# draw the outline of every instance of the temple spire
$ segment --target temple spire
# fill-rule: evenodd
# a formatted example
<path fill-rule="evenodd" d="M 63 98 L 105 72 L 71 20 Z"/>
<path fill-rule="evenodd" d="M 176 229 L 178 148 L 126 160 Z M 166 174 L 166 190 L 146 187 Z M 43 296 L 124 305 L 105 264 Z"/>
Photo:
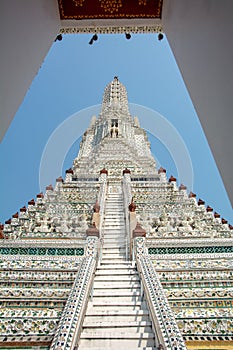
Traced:
<path fill-rule="evenodd" d="M 106 112 L 110 109 L 113 111 L 126 114 L 128 115 L 129 113 L 127 92 L 125 87 L 119 80 L 117 76 L 115 76 L 113 80 L 106 86 L 103 97 L 102 108 L 102 113 Z"/>

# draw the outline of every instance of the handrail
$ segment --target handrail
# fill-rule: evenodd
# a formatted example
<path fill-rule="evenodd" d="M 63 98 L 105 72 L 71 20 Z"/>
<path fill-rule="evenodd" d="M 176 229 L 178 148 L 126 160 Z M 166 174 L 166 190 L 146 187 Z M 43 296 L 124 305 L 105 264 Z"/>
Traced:
<path fill-rule="evenodd" d="M 132 258 L 130 248 L 131 235 L 130 230 L 129 216 L 128 207 L 130 203 L 131 199 L 131 187 L 130 180 L 131 182 L 130 175 L 128 174 L 124 174 L 123 181 L 122 180 L 123 199 L 124 206 L 125 220 L 126 234 L 125 238 L 126 242 L 126 260 L 131 260 Z"/>
<path fill-rule="evenodd" d="M 83 320 L 85 315 L 86 310 L 88 301 L 94 278 L 97 262 L 97 251 L 98 237 L 87 237 L 87 244 L 86 255 L 83 260 L 72 287 L 65 306 L 62 313 L 58 326 L 51 345 L 49 350 L 55 350 L 59 348 L 61 350 L 72 350 L 76 344 L 79 338 L 81 332 Z M 66 327 L 63 325 L 66 324 Z"/>
<path fill-rule="evenodd" d="M 169 350 L 179 349 L 180 350 L 187 350 L 182 336 L 176 322 L 175 317 L 170 307 L 156 271 L 148 256 L 146 247 L 145 246 L 145 238 L 138 237 L 134 239 L 134 252 L 141 281 L 141 293 L 144 293 L 148 306 L 153 326 L 153 329 L 157 337 L 156 341 L 158 342 L 157 346 L 162 345 L 164 349 Z"/>
<path fill-rule="evenodd" d="M 98 257 L 99 265 L 102 259 L 102 252 L 104 240 L 103 229 L 102 231 L 104 217 L 105 207 L 106 198 L 107 186 L 107 175 L 105 174 L 101 174 L 100 177 L 100 184 L 101 182 L 100 189 L 98 199 L 98 200 L 100 207 L 100 218 L 99 227 L 100 237 L 98 253 Z"/>

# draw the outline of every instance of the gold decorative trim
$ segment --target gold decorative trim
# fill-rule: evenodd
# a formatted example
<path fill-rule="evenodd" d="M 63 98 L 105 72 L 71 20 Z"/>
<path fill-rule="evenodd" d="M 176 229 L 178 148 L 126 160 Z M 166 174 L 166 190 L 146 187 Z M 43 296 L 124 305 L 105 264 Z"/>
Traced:
<path fill-rule="evenodd" d="M 82 7 L 84 2 L 86 1 L 84 0 L 71 0 L 74 2 L 75 6 L 79 6 Z"/>
<path fill-rule="evenodd" d="M 99 0 L 100 4 L 100 7 L 104 9 L 104 11 L 109 13 L 112 14 L 118 12 L 118 9 L 122 7 L 122 1 L 120 0 Z"/>

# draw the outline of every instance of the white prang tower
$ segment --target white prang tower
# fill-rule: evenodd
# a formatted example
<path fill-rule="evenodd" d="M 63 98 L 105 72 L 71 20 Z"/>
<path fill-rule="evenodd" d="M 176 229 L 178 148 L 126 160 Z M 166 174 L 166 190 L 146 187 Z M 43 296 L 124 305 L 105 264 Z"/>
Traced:
<path fill-rule="evenodd" d="M 92 118 L 90 125 L 83 136 L 78 155 L 74 160 L 72 168 L 67 169 L 65 179 L 58 177 L 55 186 L 47 185 L 45 194 L 41 193 L 31 200 L 0 227 L 0 271 L 1 308 L 0 313 L 0 349 L 49 349 L 56 350 L 143 349 L 166 350 L 203 349 L 233 349 L 233 290 L 232 286 L 233 272 L 233 227 L 209 206 L 200 198 L 197 202 L 195 193 L 187 194 L 186 188 L 182 183 L 179 187 L 173 175 L 167 180 L 165 169 L 161 168 L 157 170 L 145 130 L 141 129 L 137 117 L 130 116 L 126 88 L 115 77 L 105 89 L 100 116 Z"/>

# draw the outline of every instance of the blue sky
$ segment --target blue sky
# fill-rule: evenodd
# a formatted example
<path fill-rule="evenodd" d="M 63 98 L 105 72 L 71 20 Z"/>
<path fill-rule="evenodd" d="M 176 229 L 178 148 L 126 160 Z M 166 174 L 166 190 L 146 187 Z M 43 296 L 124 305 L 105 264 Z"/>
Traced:
<path fill-rule="evenodd" d="M 2 166 L 1 179 L 0 221 L 6 220 L 40 192 L 39 180 L 40 164 L 44 149 L 53 132 L 73 114 L 87 108 L 101 103 L 105 86 L 117 75 L 122 83 L 126 86 L 130 103 L 140 105 L 157 112 L 166 119 L 168 124 L 173 126 L 183 143 L 191 159 L 193 170 L 193 191 L 224 218 L 233 223 L 233 212 L 221 179 L 195 111 L 176 64 L 166 38 L 159 43 L 155 34 L 142 34 L 132 35 L 131 40 L 126 40 L 124 35 L 99 35 L 99 39 L 91 47 L 88 43 L 92 35 L 80 34 L 82 35 L 66 35 L 61 42 L 55 42 L 52 46 L 6 134 L 0 146 L 0 158 Z M 157 138 L 159 132 L 156 123 L 152 123 L 150 127 L 150 139 L 153 152 L 158 163 L 167 169 L 168 178 L 171 174 L 178 177 L 177 162 L 167 144 Z M 73 158 L 77 155 L 79 130 L 77 128 L 77 140 L 69 150 L 64 160 L 63 172 L 72 165 Z M 54 151 L 54 161 L 58 160 L 61 152 Z M 91 116 L 85 114 L 83 123 L 88 125 L 88 121 Z M 138 115 L 141 120 L 141 126 L 146 116 Z M 65 130 L 64 137 L 69 138 L 69 131 Z M 56 178 L 52 177 L 49 182 L 54 184 Z M 178 178 L 178 183 L 183 182 L 183 178 Z"/>

